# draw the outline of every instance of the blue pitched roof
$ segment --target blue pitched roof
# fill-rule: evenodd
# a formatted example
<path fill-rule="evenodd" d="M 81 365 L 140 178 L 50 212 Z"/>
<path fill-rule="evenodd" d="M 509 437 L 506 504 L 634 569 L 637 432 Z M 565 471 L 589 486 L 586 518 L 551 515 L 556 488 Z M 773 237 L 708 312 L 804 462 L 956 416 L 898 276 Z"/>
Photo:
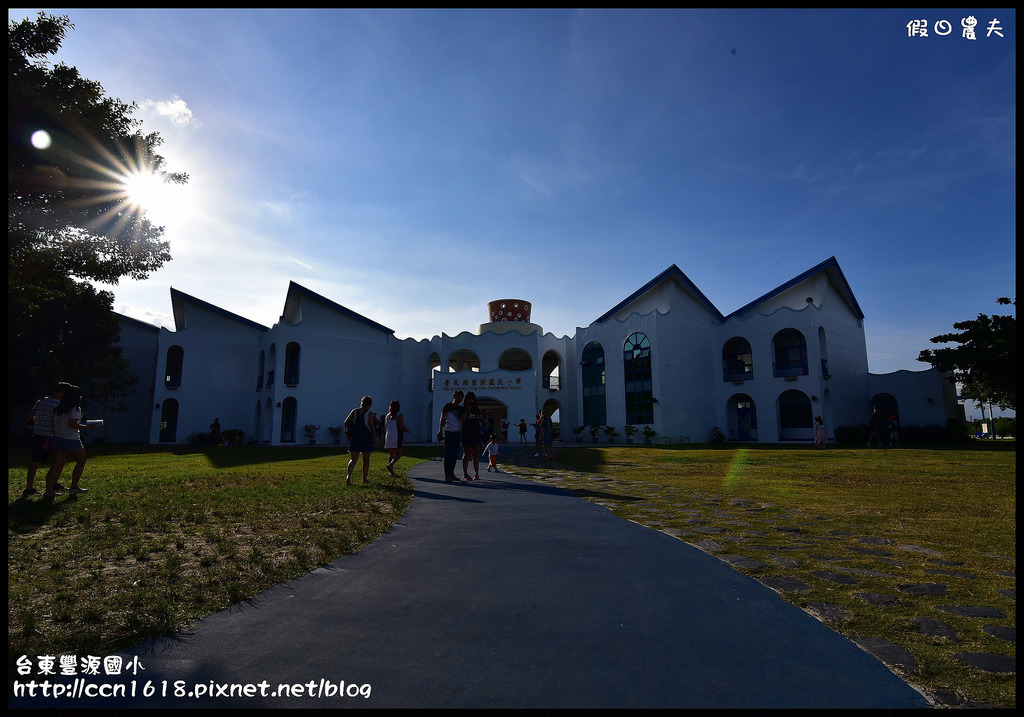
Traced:
<path fill-rule="evenodd" d="M 805 280 L 823 271 L 829 274 L 858 319 L 863 319 L 864 315 L 840 267 L 836 258 L 833 256 L 823 262 L 795 277 L 730 314 L 726 319 L 743 315 L 760 304 L 782 293 Z"/>
<path fill-rule="evenodd" d="M 219 307 L 184 293 L 171 287 L 170 289 L 172 301 L 172 306 L 179 301 L 183 301 L 195 304 L 207 310 L 260 331 L 265 332 L 269 331 L 268 328 L 250 320 L 227 311 Z M 178 326 L 178 315 L 175 311 L 175 322 L 177 328 Z"/>
<path fill-rule="evenodd" d="M 288 295 L 289 299 L 294 293 L 305 296 L 316 302 L 322 304 L 335 311 L 360 322 L 376 330 L 389 334 L 395 334 L 394 330 L 384 326 L 304 287 L 291 280 L 289 284 Z M 286 314 L 287 310 L 288 299 L 286 299 Z"/>
<path fill-rule="evenodd" d="M 604 323 L 618 312 L 648 291 L 670 277 L 678 280 L 686 289 L 690 291 L 701 304 L 720 321 L 724 320 L 723 315 L 683 272 L 674 264 L 597 319 L 595 323 Z"/>
<path fill-rule="evenodd" d="M 113 312 L 120 322 L 135 326 L 135 327 L 147 330 L 156 333 L 160 331 L 159 327 L 154 325 L 117 312 Z"/>

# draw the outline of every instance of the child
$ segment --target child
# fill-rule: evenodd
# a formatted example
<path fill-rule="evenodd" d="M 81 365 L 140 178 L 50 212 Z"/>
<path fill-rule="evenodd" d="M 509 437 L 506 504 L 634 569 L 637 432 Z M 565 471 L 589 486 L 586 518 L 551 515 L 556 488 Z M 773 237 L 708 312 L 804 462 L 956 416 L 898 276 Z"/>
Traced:
<path fill-rule="evenodd" d="M 496 472 L 500 472 L 497 467 L 497 458 L 499 454 L 498 436 L 495 434 L 490 435 L 490 441 L 483 451 L 488 457 L 488 466 L 487 470 L 489 473 L 492 469 Z"/>

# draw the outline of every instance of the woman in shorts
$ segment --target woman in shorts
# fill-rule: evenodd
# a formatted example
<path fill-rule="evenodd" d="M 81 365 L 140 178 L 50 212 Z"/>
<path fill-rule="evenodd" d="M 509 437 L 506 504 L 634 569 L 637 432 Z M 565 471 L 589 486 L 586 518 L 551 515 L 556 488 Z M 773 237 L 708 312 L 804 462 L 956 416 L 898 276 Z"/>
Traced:
<path fill-rule="evenodd" d="M 55 497 L 55 488 L 68 457 L 76 463 L 72 475 L 72 482 L 68 492 L 72 494 L 85 493 L 87 489 L 79 487 L 86 463 L 86 452 L 78 430 L 91 428 L 82 423 L 82 391 L 80 387 L 73 386 L 66 390 L 53 414 L 53 435 L 50 440 L 50 447 L 52 459 L 51 467 L 48 473 L 46 491 L 43 497 Z"/>

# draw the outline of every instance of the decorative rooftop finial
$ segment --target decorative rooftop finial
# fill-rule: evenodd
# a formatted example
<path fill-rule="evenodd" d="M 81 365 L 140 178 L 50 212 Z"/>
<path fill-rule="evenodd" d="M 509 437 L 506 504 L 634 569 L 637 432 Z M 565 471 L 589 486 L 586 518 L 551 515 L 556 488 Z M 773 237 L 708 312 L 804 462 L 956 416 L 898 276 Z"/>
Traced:
<path fill-rule="evenodd" d="M 488 307 L 490 322 L 520 322 L 529 323 L 531 314 L 531 304 L 521 299 L 502 299 L 489 302 Z"/>

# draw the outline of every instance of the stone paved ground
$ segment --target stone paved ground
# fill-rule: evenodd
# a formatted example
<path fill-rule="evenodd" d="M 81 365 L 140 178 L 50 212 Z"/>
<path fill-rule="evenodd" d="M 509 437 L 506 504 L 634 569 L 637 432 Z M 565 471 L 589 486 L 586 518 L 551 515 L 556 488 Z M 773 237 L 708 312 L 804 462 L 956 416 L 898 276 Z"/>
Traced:
<path fill-rule="evenodd" d="M 944 600 L 947 594 L 970 595 L 970 582 L 978 579 L 934 547 L 902 543 L 897 537 L 874 535 L 864 526 L 850 525 L 842 529 L 821 529 L 825 519 L 790 509 L 714 493 L 621 481 L 612 476 L 573 472 L 535 458 L 531 450 L 503 452 L 504 469 L 521 477 L 556 485 L 688 543 L 720 559 L 756 579 L 876 656 L 899 676 L 926 694 L 936 707 L 986 707 L 985 703 L 925 684 L 927 671 L 908 647 L 882 637 L 850 634 L 848 609 L 831 602 L 806 600 L 807 593 L 844 593 L 882 613 L 898 609 L 915 614 L 909 627 L 943 648 L 944 657 L 974 670 L 978 680 L 1015 677 L 1015 656 L 995 652 L 968 652 L 958 648 L 966 631 L 982 631 L 994 641 L 1014 646 L 1009 652 L 1015 655 L 1015 620 L 998 607 L 976 601 Z M 1003 568 L 995 573 L 1006 586 L 998 590 L 1006 600 L 1015 603 L 1015 558 L 991 555 L 992 560 Z"/>

